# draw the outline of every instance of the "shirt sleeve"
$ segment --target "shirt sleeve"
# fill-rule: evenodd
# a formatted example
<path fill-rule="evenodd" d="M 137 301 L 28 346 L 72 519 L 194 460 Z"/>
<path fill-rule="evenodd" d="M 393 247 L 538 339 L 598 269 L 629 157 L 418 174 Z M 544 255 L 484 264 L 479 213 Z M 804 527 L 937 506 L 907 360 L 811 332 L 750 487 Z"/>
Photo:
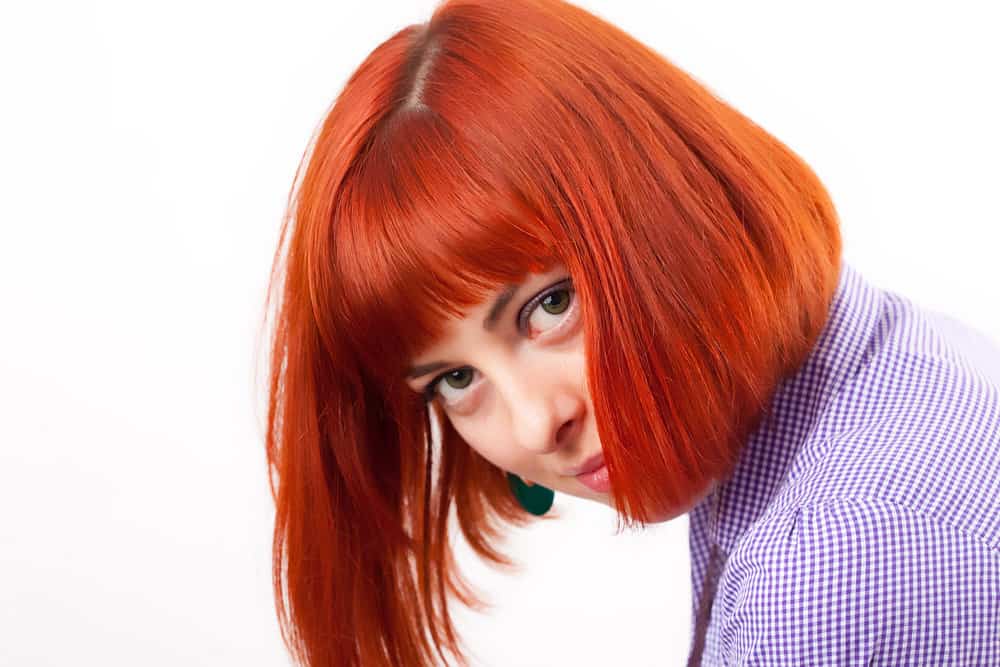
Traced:
<path fill-rule="evenodd" d="M 720 583 L 714 613 L 716 651 L 709 651 L 704 666 L 776 666 L 971 665 L 1000 664 L 1000 555 L 996 544 L 887 500 L 850 499 L 803 507 L 734 550 Z"/>

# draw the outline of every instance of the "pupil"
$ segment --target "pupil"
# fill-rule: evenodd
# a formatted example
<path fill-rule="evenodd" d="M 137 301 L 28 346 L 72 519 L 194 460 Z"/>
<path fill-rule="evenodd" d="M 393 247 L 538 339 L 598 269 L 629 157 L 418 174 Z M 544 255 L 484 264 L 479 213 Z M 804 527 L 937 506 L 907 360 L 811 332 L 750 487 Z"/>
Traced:
<path fill-rule="evenodd" d="M 460 369 L 448 374 L 445 378 L 449 385 L 455 388 L 463 388 L 468 385 L 469 377 L 464 382 L 460 379 L 463 373 L 467 373 L 467 369 Z"/>
<path fill-rule="evenodd" d="M 559 314 L 565 309 L 568 298 L 568 293 L 566 290 L 560 290 L 549 295 L 541 302 L 544 309 L 552 314 Z M 557 295 L 563 295 L 567 298 L 563 298 L 561 303 L 552 304 L 551 299 L 558 299 Z M 554 308 L 551 311 L 550 308 Z"/>

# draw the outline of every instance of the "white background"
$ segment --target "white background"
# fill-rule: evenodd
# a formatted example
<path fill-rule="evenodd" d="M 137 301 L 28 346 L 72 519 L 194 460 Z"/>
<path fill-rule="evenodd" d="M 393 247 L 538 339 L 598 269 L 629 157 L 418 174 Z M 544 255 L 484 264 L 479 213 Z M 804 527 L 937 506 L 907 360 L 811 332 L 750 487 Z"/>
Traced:
<path fill-rule="evenodd" d="M 260 322 L 267 276 L 288 189 L 310 135 L 350 73 L 376 45 L 401 27 L 428 18 L 434 2 L 33 2 L 0 9 L 0 572 L 0 665 L 286 665 L 273 610 L 269 553 L 273 513 L 265 475 Z M 846 258 L 873 282 L 953 315 L 1000 341 L 997 190 L 1000 110 L 995 79 L 1000 53 L 987 3 L 661 2 L 594 0 L 580 4 L 628 30 L 701 80 L 805 157 L 827 185 L 841 214 Z M 510 550 L 526 568 L 521 577 L 500 577 L 465 556 L 466 572 L 496 606 L 490 616 L 459 615 L 477 667 L 682 665 L 688 649 L 690 592 L 686 516 L 639 535 L 615 536 L 609 508 L 559 496 L 567 521 L 511 536 Z"/>

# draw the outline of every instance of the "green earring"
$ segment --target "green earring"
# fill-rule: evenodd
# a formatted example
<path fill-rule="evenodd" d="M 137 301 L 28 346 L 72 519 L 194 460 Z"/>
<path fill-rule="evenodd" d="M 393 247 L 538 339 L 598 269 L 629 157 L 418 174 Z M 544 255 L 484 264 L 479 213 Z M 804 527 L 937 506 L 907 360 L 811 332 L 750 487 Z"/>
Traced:
<path fill-rule="evenodd" d="M 553 506 L 554 492 L 550 489 L 538 484 L 528 486 L 518 476 L 511 473 L 507 473 L 509 484 L 516 498 L 523 508 L 530 513 L 538 516 L 543 515 Z"/>

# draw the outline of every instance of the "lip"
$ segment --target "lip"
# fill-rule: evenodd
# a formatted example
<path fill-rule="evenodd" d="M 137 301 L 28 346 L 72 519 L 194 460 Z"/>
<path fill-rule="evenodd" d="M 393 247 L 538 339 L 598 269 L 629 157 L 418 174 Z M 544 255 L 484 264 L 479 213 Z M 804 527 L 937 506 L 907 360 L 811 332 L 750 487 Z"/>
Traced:
<path fill-rule="evenodd" d="M 592 491 L 598 493 L 605 494 L 610 491 L 610 482 L 608 470 L 602 459 L 598 468 L 589 472 L 582 473 L 576 476 L 578 482 Z"/>
<path fill-rule="evenodd" d="M 585 474 L 593 472 L 604 466 L 604 460 L 603 453 L 598 453 L 588 459 L 581 465 L 567 473 L 567 476 L 571 476 L 578 477 Z"/>

